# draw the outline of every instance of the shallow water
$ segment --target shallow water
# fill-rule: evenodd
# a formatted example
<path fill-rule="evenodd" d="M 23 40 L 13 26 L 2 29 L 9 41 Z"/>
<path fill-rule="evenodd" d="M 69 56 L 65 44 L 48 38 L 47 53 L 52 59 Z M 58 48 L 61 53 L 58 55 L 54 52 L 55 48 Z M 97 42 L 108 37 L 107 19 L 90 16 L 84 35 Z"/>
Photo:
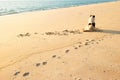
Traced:
<path fill-rule="evenodd" d="M 60 8 L 75 6 L 84 5 L 98 3 L 106 2 L 115 1 L 113 0 L 2 0 L 4 1 L 0 0 L 0 16 L 5 15 L 19 13 L 24 12 L 28 12 L 40 10 L 46 10 Z"/>

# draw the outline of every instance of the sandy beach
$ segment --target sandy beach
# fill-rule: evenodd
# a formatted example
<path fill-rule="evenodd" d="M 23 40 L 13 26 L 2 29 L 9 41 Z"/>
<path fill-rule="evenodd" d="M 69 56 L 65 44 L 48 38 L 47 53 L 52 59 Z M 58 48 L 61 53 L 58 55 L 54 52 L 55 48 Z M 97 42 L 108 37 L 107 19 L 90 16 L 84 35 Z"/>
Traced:
<path fill-rule="evenodd" d="M 29 12 L 17 14 L 2 16 L 0 16 L 0 80 L 120 80 L 120 51 L 119 47 L 120 43 L 120 1 L 114 1 L 116 2 L 111 2 L 95 4 L 75 7 L 56 9 L 44 11 Z M 93 32 L 82 32 L 82 28 L 87 25 L 88 18 L 90 14 L 96 15 L 96 26 L 101 31 Z"/>

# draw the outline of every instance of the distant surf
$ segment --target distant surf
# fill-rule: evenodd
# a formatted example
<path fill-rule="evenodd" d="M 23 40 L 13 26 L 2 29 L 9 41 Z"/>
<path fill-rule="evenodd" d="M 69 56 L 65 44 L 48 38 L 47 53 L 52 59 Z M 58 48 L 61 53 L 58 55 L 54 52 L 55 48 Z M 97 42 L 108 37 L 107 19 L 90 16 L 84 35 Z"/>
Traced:
<path fill-rule="evenodd" d="M 6 1 L 0 1 L 0 16 L 11 14 L 14 14 L 24 12 L 38 11 L 45 10 L 53 9 L 62 8 L 76 6 L 85 5 L 99 3 L 107 2 L 116 1 L 114 0 L 10 0 L 12 1 L 8 0 L 4 0 Z"/>

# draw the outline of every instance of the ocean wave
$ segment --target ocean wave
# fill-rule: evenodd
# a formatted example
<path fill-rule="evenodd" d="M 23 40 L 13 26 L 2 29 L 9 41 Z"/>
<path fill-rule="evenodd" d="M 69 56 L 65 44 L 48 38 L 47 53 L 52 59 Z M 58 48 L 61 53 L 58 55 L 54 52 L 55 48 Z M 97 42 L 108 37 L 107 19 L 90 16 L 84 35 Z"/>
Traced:
<path fill-rule="evenodd" d="M 0 1 L 0 16 L 6 15 L 19 13 L 24 12 L 28 12 L 42 10 L 47 10 L 61 8 L 70 7 L 82 5 L 97 3 L 103 2 L 114 1 L 112 0 L 75 0 L 77 1 L 73 0 L 44 0 L 46 1 L 40 0 L 33 0 L 35 1 L 29 0 L 31 1 Z"/>

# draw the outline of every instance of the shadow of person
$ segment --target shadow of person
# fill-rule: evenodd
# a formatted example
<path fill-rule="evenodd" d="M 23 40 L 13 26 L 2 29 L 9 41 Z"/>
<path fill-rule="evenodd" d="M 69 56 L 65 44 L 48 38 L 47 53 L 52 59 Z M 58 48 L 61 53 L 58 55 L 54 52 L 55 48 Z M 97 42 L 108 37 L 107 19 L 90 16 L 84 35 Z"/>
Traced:
<path fill-rule="evenodd" d="M 94 32 L 100 32 L 105 33 L 116 34 L 120 34 L 120 31 L 116 30 L 112 30 L 102 29 L 98 29 Z"/>

